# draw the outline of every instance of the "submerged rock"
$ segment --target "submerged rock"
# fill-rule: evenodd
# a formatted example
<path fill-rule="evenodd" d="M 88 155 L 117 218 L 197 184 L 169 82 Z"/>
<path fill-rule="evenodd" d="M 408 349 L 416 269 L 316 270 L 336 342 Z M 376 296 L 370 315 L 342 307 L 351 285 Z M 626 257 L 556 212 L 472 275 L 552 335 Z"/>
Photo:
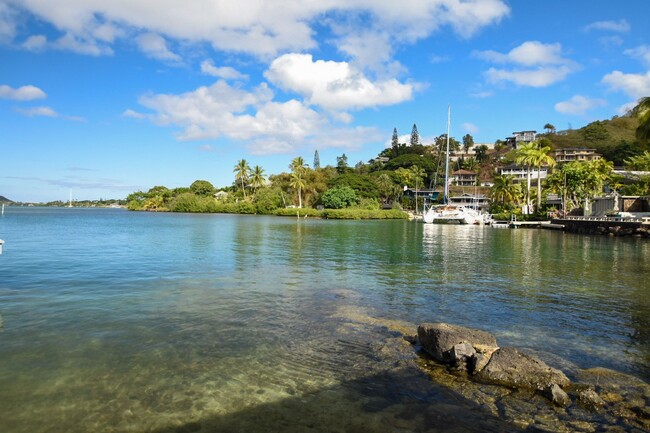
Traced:
<path fill-rule="evenodd" d="M 554 383 L 547 388 L 546 392 L 546 396 L 555 404 L 562 407 L 566 407 L 570 405 L 571 401 L 569 396 L 560 386 Z"/>
<path fill-rule="evenodd" d="M 478 380 L 486 382 L 493 383 L 515 388 L 524 387 L 533 389 L 543 391 L 550 387 L 553 383 L 563 387 L 569 385 L 570 381 L 564 373 L 559 370 L 550 367 L 542 361 L 535 357 L 521 352 L 514 348 L 508 347 L 504 347 L 496 351 L 492 356 L 489 362 L 484 369 L 475 375 Z"/>
<path fill-rule="evenodd" d="M 446 363 L 453 362 L 454 360 L 450 353 L 454 346 L 460 344 L 467 343 L 473 346 L 479 345 L 496 347 L 496 337 L 488 332 L 444 323 L 423 323 L 418 328 L 418 339 L 422 348 L 436 360 Z"/>
<path fill-rule="evenodd" d="M 586 407 L 592 410 L 596 410 L 601 407 L 605 405 L 604 401 L 593 388 L 587 386 L 586 388 L 578 390 L 577 395 L 578 401 Z"/>

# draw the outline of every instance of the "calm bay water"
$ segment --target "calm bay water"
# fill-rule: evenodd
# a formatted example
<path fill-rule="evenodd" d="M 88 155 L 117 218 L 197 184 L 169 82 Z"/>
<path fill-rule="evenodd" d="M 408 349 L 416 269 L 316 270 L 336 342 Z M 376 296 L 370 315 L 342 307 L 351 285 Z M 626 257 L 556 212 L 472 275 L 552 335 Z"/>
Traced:
<path fill-rule="evenodd" d="M 4 254 L 0 255 L 0 314 L 5 324 L 0 332 L 0 432 L 291 431 L 506 431 L 499 421 L 487 419 L 479 409 L 399 362 L 405 355 L 384 342 L 396 336 L 395 327 L 414 328 L 423 321 L 445 321 L 495 332 L 501 345 L 513 345 L 556 354 L 582 368 L 604 366 L 650 380 L 650 246 L 646 240 L 572 235 L 549 231 L 496 229 L 487 227 L 434 226 L 402 221 L 337 221 L 251 216 L 135 213 L 105 209 L 9 208 L 0 219 L 0 238 L 5 240 Z M 413 424 L 418 410 L 427 413 L 432 425 Z"/>

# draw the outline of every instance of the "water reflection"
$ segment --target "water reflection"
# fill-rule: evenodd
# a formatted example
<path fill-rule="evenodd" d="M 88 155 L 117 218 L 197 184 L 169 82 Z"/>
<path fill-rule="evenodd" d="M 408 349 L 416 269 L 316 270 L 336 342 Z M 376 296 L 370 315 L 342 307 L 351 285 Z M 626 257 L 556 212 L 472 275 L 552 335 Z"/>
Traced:
<path fill-rule="evenodd" d="M 583 367 L 606 366 L 649 378 L 650 289 L 643 278 L 650 273 L 648 244 L 644 240 L 577 236 L 540 230 L 498 230 L 487 227 L 430 225 L 399 221 L 340 221 L 224 215 L 185 215 L 97 212 L 96 220 L 84 213 L 60 213 L 2 219 L 4 237 L 19 240 L 0 259 L 0 310 L 5 322 L 0 349 L 0 431 L 131 431 L 214 426 L 257 428 L 252 421 L 238 421 L 239 416 L 261 417 L 275 411 L 288 429 L 328 427 L 327 419 L 361 419 L 376 430 L 430 428 L 415 412 L 422 410 L 436 417 L 443 416 L 437 406 L 443 399 L 450 414 L 449 426 L 464 427 L 462 411 L 472 411 L 479 418 L 486 414 L 433 387 L 428 380 L 409 377 L 408 390 L 401 394 L 394 383 L 403 379 L 386 344 L 395 335 L 380 322 L 352 320 L 363 313 L 377 318 L 403 321 L 412 329 L 422 321 L 445 321 L 494 331 L 501 343 L 555 352 Z M 331 404 L 314 426 L 286 418 L 306 400 L 305 414 Z M 75 233 L 69 243 L 59 233 Z"/>

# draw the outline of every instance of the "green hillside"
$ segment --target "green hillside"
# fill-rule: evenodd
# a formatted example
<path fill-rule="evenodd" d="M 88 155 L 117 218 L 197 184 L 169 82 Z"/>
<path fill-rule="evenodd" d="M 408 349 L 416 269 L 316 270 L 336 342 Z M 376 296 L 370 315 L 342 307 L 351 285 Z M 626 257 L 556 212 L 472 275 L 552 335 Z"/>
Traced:
<path fill-rule="evenodd" d="M 0 204 L 4 203 L 5 204 L 9 204 L 14 203 L 13 201 L 8 199 L 5 197 L 0 195 Z"/>
<path fill-rule="evenodd" d="M 560 148 L 593 148 L 607 160 L 613 161 L 615 165 L 623 165 L 624 160 L 650 149 L 648 145 L 641 145 L 636 141 L 635 132 L 639 124 L 637 117 L 629 115 L 615 116 L 611 119 L 593 122 L 579 129 L 540 134 L 539 138 L 547 139 L 553 149 Z"/>

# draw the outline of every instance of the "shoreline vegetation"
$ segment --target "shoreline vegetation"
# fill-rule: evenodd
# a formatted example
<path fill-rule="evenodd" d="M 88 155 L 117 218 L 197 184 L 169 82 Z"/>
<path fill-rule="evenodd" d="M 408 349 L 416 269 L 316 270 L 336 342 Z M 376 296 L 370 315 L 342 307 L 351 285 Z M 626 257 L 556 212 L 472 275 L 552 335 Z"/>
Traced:
<path fill-rule="evenodd" d="M 626 115 L 603 121 L 596 121 L 578 130 L 558 131 L 550 124 L 544 125 L 545 133 L 536 134 L 532 141 L 518 142 L 497 140 L 494 145 L 476 144 L 469 133 L 459 141 L 442 133 L 432 144 L 422 144 L 415 123 L 408 143 L 400 143 L 397 128 L 393 130 L 391 145 L 369 161 L 349 165 L 346 154 L 336 157 L 336 165 L 321 166 L 317 149 L 311 166 L 300 156 L 291 159 L 288 172 L 268 176 L 260 165 L 251 166 L 246 159 L 238 160 L 233 169 L 233 184 L 217 189 L 208 180 L 197 180 L 188 187 L 172 188 L 155 186 L 147 191 L 137 191 L 126 197 L 127 209 L 135 211 L 152 211 L 255 214 L 343 219 L 401 219 L 409 217 L 408 212 L 419 213 L 426 199 L 435 204 L 449 198 L 439 193 L 445 186 L 444 148 L 448 141 L 453 156 L 449 189 L 451 195 L 483 196 L 489 199 L 489 213 L 499 220 L 534 220 L 547 219 L 553 215 L 584 215 L 584 206 L 606 193 L 634 196 L 650 196 L 650 138 L 648 134 L 650 98 L 642 98 L 637 106 Z M 587 148 L 595 157 L 568 161 L 554 159 L 559 149 Z M 516 167 L 527 174 L 524 180 L 503 173 L 503 167 Z M 542 177 L 542 169 L 549 174 Z"/>

